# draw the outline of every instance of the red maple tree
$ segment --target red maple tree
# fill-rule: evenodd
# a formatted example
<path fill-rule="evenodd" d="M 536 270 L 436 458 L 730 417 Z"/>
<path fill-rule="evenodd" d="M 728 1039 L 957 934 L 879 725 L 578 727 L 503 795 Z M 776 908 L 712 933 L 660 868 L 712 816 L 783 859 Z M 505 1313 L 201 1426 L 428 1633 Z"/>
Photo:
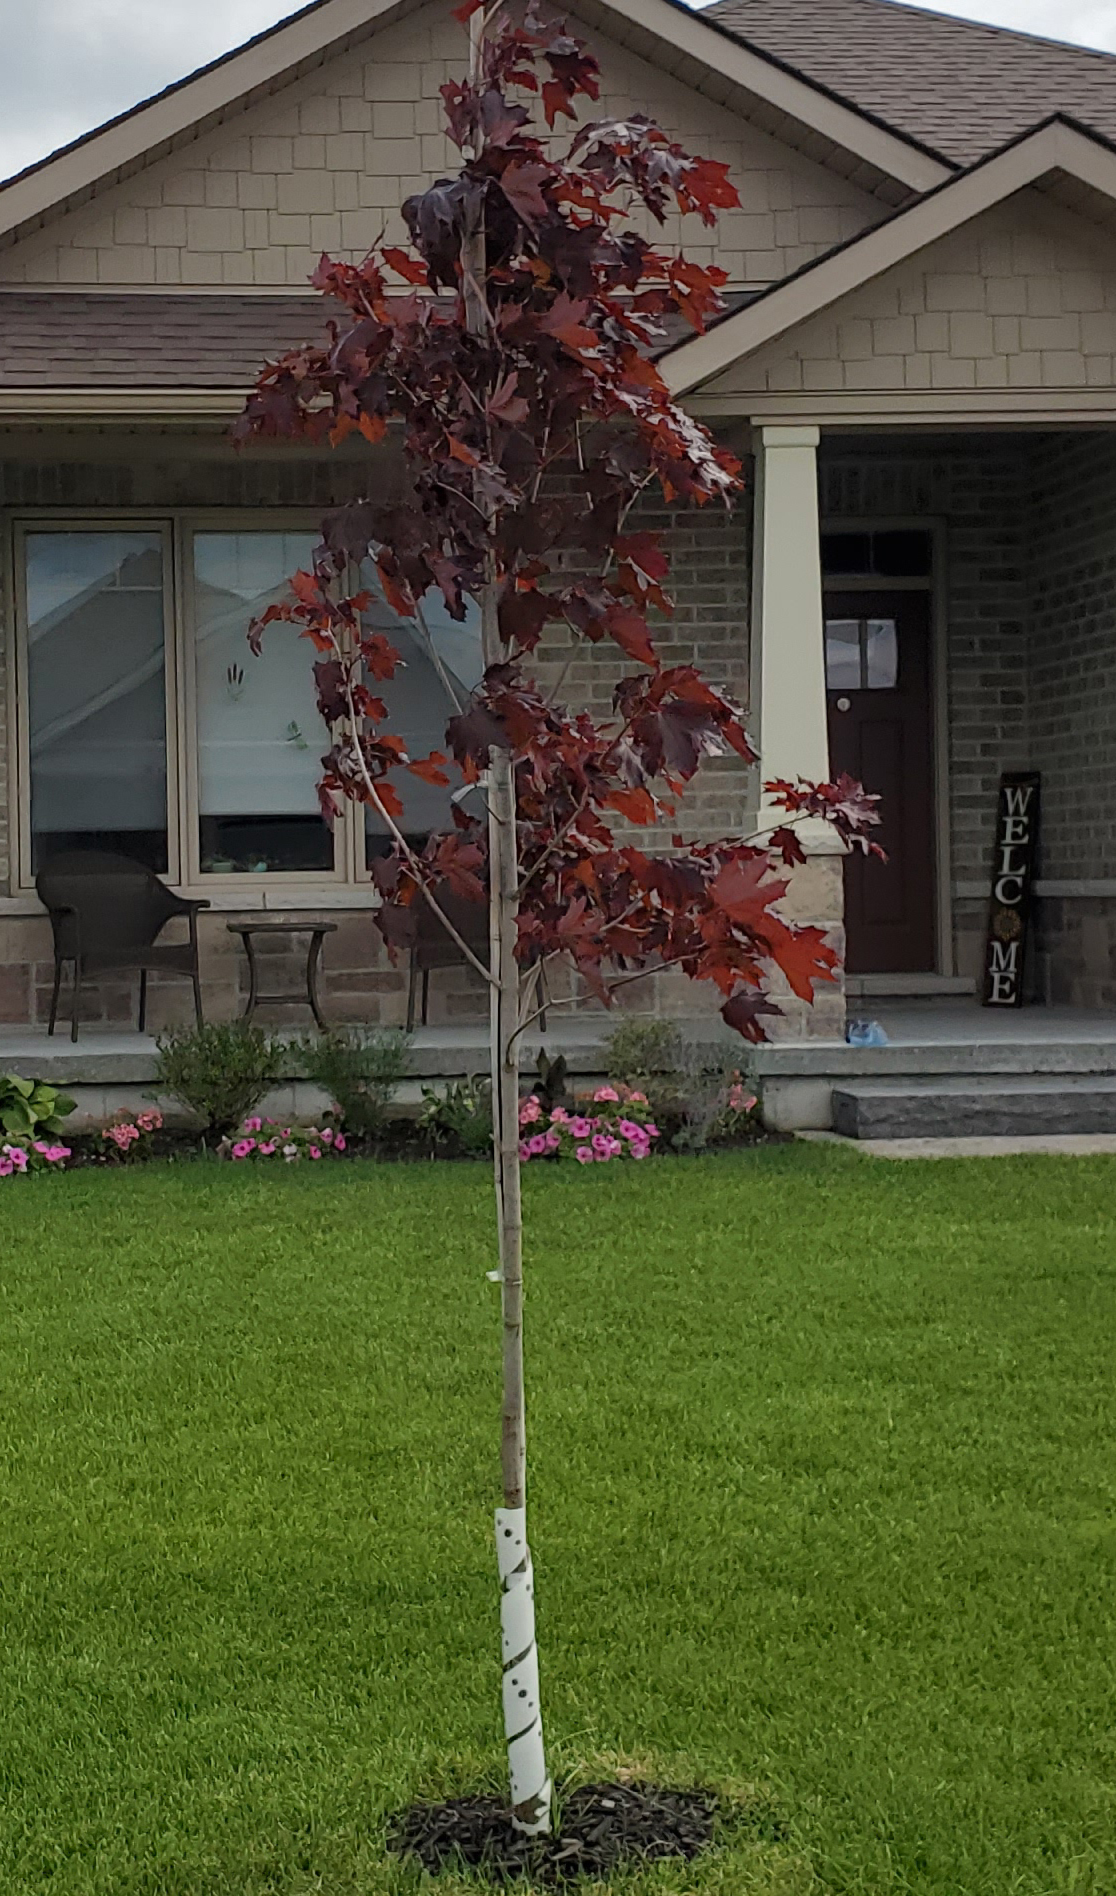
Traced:
<path fill-rule="evenodd" d="M 687 843 L 676 831 L 678 802 L 705 759 L 729 753 L 756 764 L 739 706 L 690 664 L 663 665 L 654 630 L 672 611 L 663 538 L 638 526 L 638 503 L 651 490 L 671 504 L 728 505 L 740 484 L 740 464 L 671 398 L 654 359 L 675 325 L 701 329 L 720 308 L 725 272 L 658 248 L 631 223 L 636 208 L 661 225 L 668 212 L 695 213 L 706 226 L 739 201 L 724 164 L 690 156 L 643 115 L 582 125 L 562 156 L 533 125 L 521 95 L 539 95 L 549 130 L 599 93 L 599 65 L 583 43 L 531 2 L 520 15 L 473 2 L 458 10 L 473 40 L 469 77 L 441 88 L 449 136 L 462 155 L 459 171 L 402 204 L 412 249 L 378 245 L 360 265 L 322 259 L 313 282 L 339 308 L 318 345 L 295 348 L 261 374 L 239 426 L 239 437 L 381 444 L 392 429 L 401 439 L 407 482 L 403 500 L 359 499 L 329 514 L 313 564 L 252 631 L 257 641 L 270 620 L 294 620 L 316 649 L 317 700 L 331 735 L 320 791 L 328 816 L 345 796 L 372 806 L 394 845 L 373 867 L 380 927 L 393 953 L 412 940 L 420 902 L 436 913 L 491 989 L 495 1136 L 505 1334 L 504 1497 L 500 1532 L 522 1541 L 522 1560 L 504 1572 L 505 1591 L 530 1592 L 524 1520 L 518 1057 L 523 1028 L 537 1013 L 536 973 L 555 957 L 570 963 L 602 1003 L 623 983 L 667 966 L 719 989 L 725 1023 L 751 1041 L 763 1038 L 774 968 L 805 1002 L 838 963 L 822 932 L 779 915 L 788 868 L 805 859 L 794 826 L 800 816 L 824 817 L 848 844 L 866 847 L 875 809 L 855 783 L 768 785 L 779 825 L 751 838 Z M 373 560 L 382 594 L 424 646 L 448 691 L 445 749 L 417 759 L 390 729 L 382 687 L 402 662 L 389 637 L 365 624 L 373 593 L 351 587 L 354 567 Z M 566 708 L 530 674 L 539 642 L 566 634 L 571 648 L 612 643 L 621 663 L 607 720 Z M 463 700 L 441 661 L 423 607 L 435 595 L 456 621 L 480 613 L 484 680 Z M 550 1800 L 541 1751 L 512 1708 L 508 1724 L 514 1818 L 525 1830 L 546 1828 Z M 401 828 L 400 772 L 449 788 L 457 780 L 450 831 L 417 842 Z M 489 905 L 491 956 L 480 957 L 445 912 L 446 896 Z"/>

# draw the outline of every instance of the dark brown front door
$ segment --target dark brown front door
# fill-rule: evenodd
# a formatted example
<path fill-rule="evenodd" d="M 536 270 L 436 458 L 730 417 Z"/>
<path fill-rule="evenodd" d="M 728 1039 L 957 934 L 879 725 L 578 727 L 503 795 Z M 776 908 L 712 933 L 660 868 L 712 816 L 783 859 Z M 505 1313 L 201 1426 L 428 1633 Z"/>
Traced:
<path fill-rule="evenodd" d="M 832 775 L 848 773 L 880 796 L 881 827 L 875 834 L 887 853 L 887 863 L 855 853 L 844 865 L 848 971 L 852 973 L 916 972 L 934 969 L 934 842 L 931 733 L 930 597 L 928 591 L 827 592 L 825 601 L 827 685 Z"/>

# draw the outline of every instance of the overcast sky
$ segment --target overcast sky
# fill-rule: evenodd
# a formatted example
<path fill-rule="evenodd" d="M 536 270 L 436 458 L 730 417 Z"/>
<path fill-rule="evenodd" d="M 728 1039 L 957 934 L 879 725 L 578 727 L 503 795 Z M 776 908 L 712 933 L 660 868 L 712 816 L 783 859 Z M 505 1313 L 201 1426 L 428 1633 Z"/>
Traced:
<path fill-rule="evenodd" d="M 289 0 L 33 0 L 0 0 L 5 49 L 0 71 L 0 176 L 4 178 L 296 10 Z M 938 0 L 939 10 L 1116 51 L 1116 0 Z"/>

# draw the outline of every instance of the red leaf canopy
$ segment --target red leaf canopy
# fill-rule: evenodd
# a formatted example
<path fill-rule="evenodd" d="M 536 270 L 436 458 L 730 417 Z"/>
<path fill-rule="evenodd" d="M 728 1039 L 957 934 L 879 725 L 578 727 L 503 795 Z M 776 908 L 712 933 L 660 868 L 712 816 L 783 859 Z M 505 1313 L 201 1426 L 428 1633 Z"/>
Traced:
<path fill-rule="evenodd" d="M 365 622 L 369 596 L 345 591 L 354 563 L 374 559 L 387 604 L 425 638 L 424 599 L 435 594 L 459 622 L 480 608 L 485 629 L 485 678 L 467 703 L 447 704 L 446 747 L 469 784 L 481 779 L 494 744 L 515 756 L 520 881 L 518 954 L 526 967 L 558 954 L 571 960 L 605 1001 L 618 981 L 669 963 L 718 986 L 727 1023 L 750 1039 L 762 1039 L 772 967 L 806 1000 L 836 964 L 819 930 L 791 925 L 774 910 L 787 884 L 772 869 L 795 858 L 797 817 L 823 815 L 848 842 L 863 841 L 876 813 L 857 785 L 780 787 L 789 819 L 774 841 L 729 839 L 661 851 L 663 823 L 705 759 L 730 753 L 754 762 L 739 707 L 690 666 L 664 667 L 656 649 L 656 620 L 670 611 L 668 550 L 631 515 L 648 492 L 671 502 L 729 505 L 739 485 L 739 463 L 672 399 L 653 359 L 674 320 L 699 329 L 720 309 L 724 272 L 658 249 L 628 221 L 634 205 L 660 224 L 669 213 L 696 214 L 707 226 L 739 200 L 723 165 L 690 156 L 643 115 L 583 124 L 563 157 L 532 125 L 526 100 L 539 95 L 549 127 L 599 95 L 598 64 L 583 43 L 531 2 L 519 20 L 498 12 L 472 77 L 441 88 L 448 134 L 463 155 L 460 170 L 401 205 L 413 248 L 378 247 L 359 265 L 322 259 L 313 282 L 348 313 L 313 347 L 296 348 L 262 372 L 237 429 L 240 438 L 300 437 L 312 443 L 399 433 L 408 476 L 406 502 L 379 503 L 371 470 L 368 496 L 328 516 L 312 573 L 296 575 L 290 599 L 264 616 L 294 620 L 326 659 L 316 667 L 320 708 L 332 735 L 321 792 L 327 808 L 344 794 L 375 805 L 395 833 L 395 857 L 377 866 L 383 932 L 391 947 L 409 939 L 406 915 L 423 885 L 483 900 L 488 852 L 481 792 L 454 799 L 453 832 L 417 849 L 398 829 L 399 799 L 390 780 L 402 768 L 441 782 L 444 758 L 415 759 L 382 727 L 387 711 L 363 681 L 390 680 L 400 655 Z M 608 719 L 562 709 L 523 669 L 544 638 L 615 646 L 621 666 Z M 656 831 L 654 853 L 632 847 L 609 819 Z"/>

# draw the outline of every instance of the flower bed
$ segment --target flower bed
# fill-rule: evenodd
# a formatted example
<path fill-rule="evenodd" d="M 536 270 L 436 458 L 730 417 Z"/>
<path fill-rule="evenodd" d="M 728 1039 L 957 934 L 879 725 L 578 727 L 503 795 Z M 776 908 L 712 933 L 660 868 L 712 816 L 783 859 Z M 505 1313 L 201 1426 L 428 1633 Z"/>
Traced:
<path fill-rule="evenodd" d="M 237 1137 L 223 1140 L 217 1149 L 218 1156 L 236 1163 L 276 1161 L 283 1163 L 316 1162 L 345 1154 L 348 1143 L 342 1131 L 329 1125 L 321 1127 L 283 1126 L 278 1121 L 251 1116 L 244 1120 Z"/>
<path fill-rule="evenodd" d="M 573 1159 L 581 1164 L 606 1163 L 627 1158 L 640 1161 L 648 1157 L 661 1132 L 653 1120 L 647 1096 L 624 1087 L 604 1086 L 576 1102 L 572 1112 L 559 1104 L 547 1111 L 537 1094 L 530 1095 L 520 1106 L 520 1158 L 525 1162 L 540 1159 Z"/>

